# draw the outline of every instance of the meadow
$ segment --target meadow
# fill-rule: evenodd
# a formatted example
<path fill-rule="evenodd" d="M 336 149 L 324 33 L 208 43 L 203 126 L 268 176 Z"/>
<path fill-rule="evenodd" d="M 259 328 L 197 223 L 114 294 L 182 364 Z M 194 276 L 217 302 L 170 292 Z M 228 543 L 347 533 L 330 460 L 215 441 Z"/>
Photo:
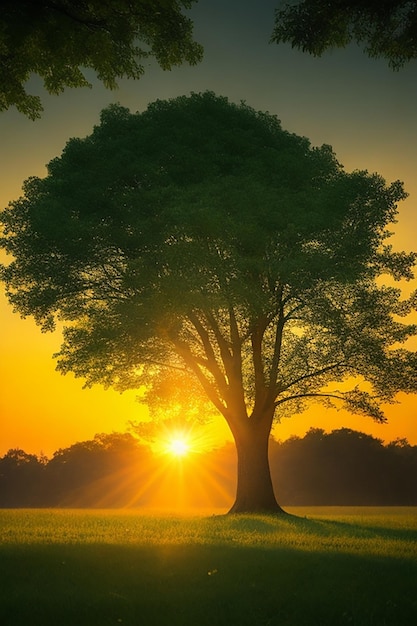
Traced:
<path fill-rule="evenodd" d="M 34 510 L 0 510 L 0 623 L 4 626 L 118 626 L 186 626 L 291 626 L 409 626 L 417 622 L 417 509 L 405 507 L 389 508 L 297 508 L 287 510 L 293 514 L 285 517 L 205 515 L 181 516 L 125 510 L 82 510 L 78 509 Z"/>

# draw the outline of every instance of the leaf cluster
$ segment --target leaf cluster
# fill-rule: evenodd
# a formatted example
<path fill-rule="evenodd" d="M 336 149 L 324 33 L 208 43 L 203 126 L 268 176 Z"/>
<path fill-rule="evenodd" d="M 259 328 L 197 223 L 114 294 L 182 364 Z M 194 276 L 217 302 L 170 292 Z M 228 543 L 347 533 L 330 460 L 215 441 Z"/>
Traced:
<path fill-rule="evenodd" d="M 417 58 L 417 3 L 406 0 L 338 0 L 330 2 L 323 0 L 304 0 L 294 3 L 286 3 L 284 7 L 276 10 L 275 19 L 275 26 L 271 40 L 276 43 L 290 42 L 292 46 L 320 57 L 328 48 L 344 47 L 353 41 L 365 46 L 365 50 L 370 57 L 381 57 L 387 59 L 391 67 L 397 70 L 410 60 Z"/>
<path fill-rule="evenodd" d="M 167 70 L 184 62 L 195 64 L 201 60 L 203 48 L 192 39 L 192 22 L 182 11 L 189 8 L 194 0 L 120 0 L 109 2 L 98 0 L 4 0 L 0 18 L 0 111 L 13 106 L 33 120 L 43 112 L 40 97 L 27 93 L 25 84 L 32 74 L 40 75 L 47 91 L 52 94 L 58 94 L 68 87 L 92 87 L 85 74 L 85 69 L 92 69 L 107 88 L 116 89 L 118 79 L 125 78 L 139 79 L 144 72 L 146 59 L 154 58 L 163 69 Z"/>

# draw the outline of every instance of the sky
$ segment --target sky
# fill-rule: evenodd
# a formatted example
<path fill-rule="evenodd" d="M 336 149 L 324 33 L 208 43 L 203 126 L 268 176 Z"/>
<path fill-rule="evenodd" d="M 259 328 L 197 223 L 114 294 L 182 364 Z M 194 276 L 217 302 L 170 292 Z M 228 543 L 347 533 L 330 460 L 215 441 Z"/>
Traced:
<path fill-rule="evenodd" d="M 49 96 L 35 76 L 28 82 L 31 93 L 41 95 L 45 109 L 41 120 L 31 121 L 15 110 L 0 113 L 0 208 L 19 197 L 23 181 L 30 176 L 46 176 L 46 163 L 60 154 L 69 138 L 88 136 L 99 119 L 100 111 L 111 103 L 118 102 L 133 112 L 142 111 L 154 100 L 209 90 L 237 102 L 244 100 L 253 108 L 277 115 L 284 129 L 308 137 L 313 145 L 330 144 L 346 170 L 363 169 L 381 174 L 387 181 L 402 180 L 410 197 L 400 205 L 399 220 L 393 227 L 392 243 L 396 249 L 409 251 L 417 248 L 417 62 L 413 61 L 399 72 L 393 72 L 385 61 L 370 59 L 355 45 L 315 58 L 284 45 L 269 44 L 277 0 L 200 0 L 191 12 L 195 25 L 195 37 L 204 47 L 204 61 L 195 67 L 183 66 L 164 73 L 151 61 L 140 81 L 122 80 L 117 91 L 108 91 L 87 72 L 94 84 L 92 89 L 69 89 L 59 96 Z M 43 334 L 30 318 L 23 320 L 13 312 L 1 289 L 0 300 L 0 456 L 11 448 L 20 448 L 30 453 L 51 455 L 56 450 L 93 437 L 95 433 L 125 431 L 129 422 L 147 419 L 146 407 L 138 403 L 134 391 L 121 394 L 100 388 L 83 389 L 83 380 L 57 374 L 52 356 L 60 347 L 60 333 Z M 397 404 L 386 407 L 388 424 L 376 424 L 369 419 L 314 406 L 305 413 L 283 421 L 274 428 L 274 436 L 282 440 L 294 435 L 301 436 L 313 426 L 327 431 L 344 427 L 360 430 L 388 442 L 398 438 L 407 438 L 410 443 L 417 444 L 417 395 L 399 395 Z M 207 445 L 219 445 L 231 436 L 220 418 L 206 426 Z"/>

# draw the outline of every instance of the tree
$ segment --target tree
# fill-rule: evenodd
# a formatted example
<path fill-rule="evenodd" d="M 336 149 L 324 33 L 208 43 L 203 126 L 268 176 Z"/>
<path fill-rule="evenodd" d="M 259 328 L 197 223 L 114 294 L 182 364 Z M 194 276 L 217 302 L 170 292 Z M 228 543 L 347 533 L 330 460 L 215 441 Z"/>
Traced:
<path fill-rule="evenodd" d="M 380 404 L 392 401 L 398 391 L 417 391 L 417 356 L 403 345 L 417 328 L 400 320 L 409 313 L 417 296 L 402 301 L 400 290 L 376 282 L 385 273 L 397 279 L 411 279 L 417 254 L 393 251 L 386 243 L 387 225 L 396 218 L 396 202 L 406 197 L 400 181 L 387 186 L 381 176 L 361 171 L 346 174 L 329 146 L 311 147 L 307 139 L 284 131 L 276 117 L 207 93 L 152 103 L 145 112 L 133 114 L 114 104 L 102 112 L 101 122 L 87 138 L 69 140 L 61 156 L 49 162 L 47 178 L 26 180 L 23 197 L 10 204 L 1 217 L 4 228 L 2 245 L 14 258 L 2 271 L 10 302 L 22 316 L 32 315 L 44 331 L 52 330 L 57 319 L 64 323 L 64 342 L 58 355 L 58 369 L 85 378 L 86 385 L 101 384 L 119 389 L 142 388 L 151 411 L 179 406 L 202 414 L 205 399 L 226 419 L 236 443 L 238 459 L 237 496 L 232 512 L 281 511 L 273 491 L 268 460 L 268 443 L 273 421 L 300 411 L 313 399 L 385 421 Z"/>
<path fill-rule="evenodd" d="M 46 462 L 44 458 L 39 458 L 35 455 L 27 453 L 20 449 L 10 449 L 0 460 L 0 507 L 13 507 L 38 506 L 41 492 L 42 480 Z"/>
<path fill-rule="evenodd" d="M 0 17 L 0 111 L 13 106 L 32 119 L 39 117 L 42 110 L 40 98 L 26 93 L 25 84 L 32 73 L 40 75 L 49 94 L 59 94 L 66 87 L 80 87 L 91 86 L 84 73 L 84 69 L 91 67 L 107 88 L 113 89 L 117 87 L 117 80 L 123 77 L 138 79 L 144 73 L 144 61 L 150 57 L 154 58 L 163 69 L 167 70 L 186 61 L 191 64 L 200 62 L 203 48 L 192 39 L 192 22 L 181 11 L 189 8 L 195 0 L 120 0 L 114 1 L 88 0 L 4 0 Z"/>
<path fill-rule="evenodd" d="M 67 448 L 56 451 L 45 469 L 42 505 L 46 506 L 111 507 L 138 504 L 137 487 L 151 467 L 151 455 L 148 447 L 138 445 L 137 439 L 128 433 L 114 433 L 110 434 L 98 434 L 91 440 L 76 443 Z"/>
<path fill-rule="evenodd" d="M 282 8 L 276 10 L 275 23 L 272 39 L 274 43 L 290 42 L 292 46 L 320 57 L 328 48 L 343 47 L 353 41 L 365 45 L 365 50 L 370 57 L 381 57 L 387 59 L 392 68 L 398 69 L 412 59 L 417 59 L 417 4 L 406 0 L 338 0 L 330 2 L 323 0 L 304 0 L 300 2 L 287 4 Z"/>
<path fill-rule="evenodd" d="M 417 453 L 417 446 L 412 446 L 405 440 L 398 440 L 384 446 L 381 441 L 369 435 L 346 428 L 342 428 L 326 434 L 323 430 L 311 428 L 303 438 L 293 437 L 282 442 L 271 441 L 270 452 L 271 473 L 285 505 L 298 506 L 388 506 L 415 505 L 417 501 L 416 471 Z"/>
<path fill-rule="evenodd" d="M 279 475 L 280 482 L 284 481 L 287 472 L 291 473 L 292 490 L 286 493 L 286 501 L 296 505 L 384 505 L 383 494 L 386 487 L 386 476 L 384 472 L 384 448 L 381 441 L 370 436 L 343 427 L 327 435 L 322 429 L 310 429 L 303 439 L 293 438 L 281 444 L 283 449 L 275 452 L 276 460 L 271 460 L 272 471 Z"/>

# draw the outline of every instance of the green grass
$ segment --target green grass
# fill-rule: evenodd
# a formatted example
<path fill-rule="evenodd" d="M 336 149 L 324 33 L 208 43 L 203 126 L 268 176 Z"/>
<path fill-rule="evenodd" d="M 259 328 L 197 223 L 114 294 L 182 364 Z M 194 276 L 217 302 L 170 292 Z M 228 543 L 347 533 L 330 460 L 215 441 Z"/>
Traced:
<path fill-rule="evenodd" d="M 341 626 L 345 625 L 376 626 L 410 626 L 417 622 L 417 508 L 311 508 L 289 510 L 299 517 L 239 516 L 179 517 L 159 514 L 154 516 L 132 511 L 34 510 L 0 510 L 0 625 L 5 626 L 118 626 L 181 626 L 185 625 L 202 626 Z"/>

